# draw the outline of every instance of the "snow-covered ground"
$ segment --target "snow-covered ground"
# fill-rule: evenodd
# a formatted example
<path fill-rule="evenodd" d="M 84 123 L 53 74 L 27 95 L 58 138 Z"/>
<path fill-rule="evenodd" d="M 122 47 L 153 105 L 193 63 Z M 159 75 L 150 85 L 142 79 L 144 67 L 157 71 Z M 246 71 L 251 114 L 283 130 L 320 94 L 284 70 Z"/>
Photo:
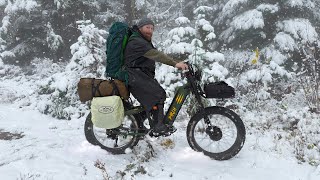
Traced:
<path fill-rule="evenodd" d="M 272 142 L 272 138 L 258 136 L 248 133 L 245 145 L 238 155 L 232 159 L 225 161 L 218 161 L 212 160 L 201 153 L 195 152 L 189 147 L 185 136 L 184 125 L 178 123 L 178 131 L 170 137 L 157 139 L 148 137 L 139 143 L 133 151 L 123 155 L 113 155 L 99 148 L 88 143 L 85 139 L 83 131 L 84 118 L 69 121 L 59 120 L 32 110 L 22 110 L 13 105 L 0 104 L 0 140 L 0 180 L 23 179 L 55 179 L 59 180 L 80 179 L 169 179 L 192 179 L 199 180 L 204 179 L 241 180 L 287 180 L 320 180 L 320 167 L 315 167 L 308 164 L 298 164 L 296 158 L 284 152 L 269 151 L 268 147 Z M 10 140 L 4 140 L 3 136 L 10 133 L 17 137 Z"/>

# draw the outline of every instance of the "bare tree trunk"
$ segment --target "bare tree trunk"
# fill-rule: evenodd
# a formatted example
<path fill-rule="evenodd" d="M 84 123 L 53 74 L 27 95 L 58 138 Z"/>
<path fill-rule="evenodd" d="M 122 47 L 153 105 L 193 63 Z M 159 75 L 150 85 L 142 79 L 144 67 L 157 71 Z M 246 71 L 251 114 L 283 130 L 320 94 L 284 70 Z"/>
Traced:
<path fill-rule="evenodd" d="M 319 58 L 320 51 L 319 44 L 311 44 L 306 47 L 306 48 L 302 50 L 304 55 L 306 56 L 306 62 L 305 60 L 306 66 L 306 73 L 301 74 L 300 81 L 301 79 L 301 84 L 303 88 L 306 98 L 306 100 L 311 111 L 316 113 L 320 113 L 320 81 L 320 68 L 319 64 L 320 56 Z M 303 76 L 305 79 L 305 81 L 302 80 Z"/>
<path fill-rule="evenodd" d="M 315 96 L 316 100 L 316 108 L 318 109 L 316 109 L 319 114 L 320 112 L 320 88 L 319 90 L 320 84 L 320 65 L 319 67 L 320 63 L 320 57 L 318 57 L 320 52 L 320 48 L 316 47 L 316 49 L 314 53 L 315 72 L 315 79 L 316 85 L 315 83 L 316 98 Z"/>
<path fill-rule="evenodd" d="M 135 15 L 136 17 L 135 12 L 135 0 L 124 0 L 125 10 L 126 14 L 125 18 L 126 22 L 130 25 L 133 25 L 134 22 L 132 21 L 136 18 Z"/>

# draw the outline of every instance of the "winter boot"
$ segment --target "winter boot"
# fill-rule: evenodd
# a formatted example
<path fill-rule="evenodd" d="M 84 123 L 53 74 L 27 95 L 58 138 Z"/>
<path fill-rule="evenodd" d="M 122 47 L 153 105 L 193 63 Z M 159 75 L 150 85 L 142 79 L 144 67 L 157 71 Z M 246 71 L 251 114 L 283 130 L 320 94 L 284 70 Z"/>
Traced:
<path fill-rule="evenodd" d="M 163 104 L 157 104 L 156 108 L 154 108 L 152 113 L 153 115 L 154 121 L 155 123 L 153 131 L 153 134 L 158 135 L 167 135 L 176 131 L 176 129 L 172 126 L 173 127 L 169 127 L 165 124 L 164 123 L 164 117 L 163 108 Z"/>

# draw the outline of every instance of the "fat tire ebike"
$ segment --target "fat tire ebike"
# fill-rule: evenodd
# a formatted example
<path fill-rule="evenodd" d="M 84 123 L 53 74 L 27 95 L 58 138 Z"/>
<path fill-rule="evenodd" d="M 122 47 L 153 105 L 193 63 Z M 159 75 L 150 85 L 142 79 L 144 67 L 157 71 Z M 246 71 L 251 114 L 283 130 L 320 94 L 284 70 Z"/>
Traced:
<path fill-rule="evenodd" d="M 185 72 L 185 76 L 187 79 L 187 84 L 179 87 L 167 112 L 164 121 L 167 125 L 172 126 L 175 121 L 178 114 L 187 97 L 190 93 L 194 94 L 196 100 L 194 103 L 197 108 L 197 112 L 193 115 L 188 123 L 186 133 L 188 144 L 193 150 L 205 153 L 203 154 L 217 160 L 226 160 L 235 156 L 242 148 L 244 144 L 246 131 L 242 120 L 235 112 L 225 107 L 217 106 L 205 107 L 202 98 L 206 98 L 205 94 L 200 86 L 201 76 L 199 72 L 195 72 L 189 63 L 189 70 Z M 122 125 L 113 129 L 104 129 L 95 127 L 91 120 L 91 113 L 87 116 L 84 127 L 85 136 L 88 142 L 94 145 L 98 145 L 103 149 L 114 154 L 124 154 L 128 148 L 133 148 L 142 138 L 144 136 L 148 134 L 152 137 L 152 130 L 154 126 L 153 118 L 149 115 L 142 106 L 133 106 L 133 103 L 129 101 L 124 101 L 125 116 Z M 150 128 L 142 129 L 139 123 L 144 122 L 147 118 L 148 120 Z"/>

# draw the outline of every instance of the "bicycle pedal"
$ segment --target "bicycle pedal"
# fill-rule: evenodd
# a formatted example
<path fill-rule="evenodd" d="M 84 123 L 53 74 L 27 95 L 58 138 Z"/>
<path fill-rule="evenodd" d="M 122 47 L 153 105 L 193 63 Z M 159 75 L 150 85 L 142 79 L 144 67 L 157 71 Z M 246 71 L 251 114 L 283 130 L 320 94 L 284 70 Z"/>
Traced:
<path fill-rule="evenodd" d="M 171 134 L 172 134 L 177 131 L 177 128 L 176 128 L 172 126 L 173 127 L 169 128 L 170 135 Z"/>
<path fill-rule="evenodd" d="M 155 133 L 152 129 L 149 133 L 149 136 L 154 137 L 159 137 L 159 133 Z"/>
<path fill-rule="evenodd" d="M 158 137 L 163 136 L 163 133 L 159 133 L 152 131 L 148 134 L 152 137 Z"/>
<path fill-rule="evenodd" d="M 137 139 L 140 140 L 144 140 L 145 136 L 144 135 L 142 136 L 137 136 Z"/>
<path fill-rule="evenodd" d="M 167 133 L 160 134 L 160 136 L 166 137 L 171 135 L 172 133 L 171 132 L 167 132 Z"/>
<path fill-rule="evenodd" d="M 169 136 L 173 133 L 171 132 L 161 133 L 157 133 L 153 131 L 152 131 L 148 134 L 152 137 L 161 137 L 159 136 L 165 137 Z"/>

